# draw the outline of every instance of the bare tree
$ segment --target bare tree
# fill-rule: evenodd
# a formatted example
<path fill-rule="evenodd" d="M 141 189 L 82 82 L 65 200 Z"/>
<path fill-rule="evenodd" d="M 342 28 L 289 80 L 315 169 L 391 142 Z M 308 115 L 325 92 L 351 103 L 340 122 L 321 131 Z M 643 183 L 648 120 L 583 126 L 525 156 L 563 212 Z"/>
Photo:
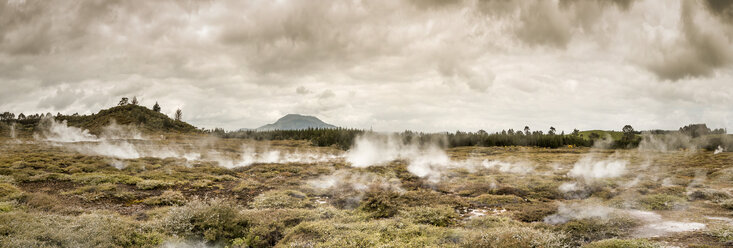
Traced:
<path fill-rule="evenodd" d="M 137 96 L 134 96 L 131 103 L 133 105 L 138 105 L 138 101 L 136 97 Z"/>
<path fill-rule="evenodd" d="M 182 111 L 181 109 L 177 109 L 175 113 L 175 120 L 177 121 L 181 121 L 182 119 Z"/>

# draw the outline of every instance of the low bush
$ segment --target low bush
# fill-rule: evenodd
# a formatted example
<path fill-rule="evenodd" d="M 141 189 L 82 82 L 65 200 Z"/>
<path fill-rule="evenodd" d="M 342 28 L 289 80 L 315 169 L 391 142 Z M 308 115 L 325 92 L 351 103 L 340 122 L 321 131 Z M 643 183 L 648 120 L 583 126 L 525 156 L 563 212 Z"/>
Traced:
<path fill-rule="evenodd" d="M 520 197 L 513 195 L 496 195 L 484 194 L 477 197 L 471 198 L 470 202 L 482 207 L 502 207 L 511 204 L 521 203 L 525 200 Z"/>
<path fill-rule="evenodd" d="M 4 201 L 16 199 L 20 198 L 23 194 L 23 192 L 19 189 L 13 185 L 8 183 L 0 183 L 0 201 Z"/>
<path fill-rule="evenodd" d="M 399 199 L 400 195 L 396 192 L 392 191 L 377 189 L 373 189 L 368 191 L 364 197 L 359 208 L 359 210 L 369 214 L 372 218 L 388 218 L 393 216 L 398 213 L 401 208 L 401 204 L 399 203 Z"/>
<path fill-rule="evenodd" d="M 621 237 L 627 236 L 632 229 L 640 224 L 638 221 L 629 217 L 618 215 L 613 215 L 606 218 L 597 218 L 599 217 L 572 220 L 557 226 L 558 229 L 567 233 L 572 240 L 579 244 L 605 239 Z"/>
<path fill-rule="evenodd" d="M 144 200 L 143 199 L 143 203 L 147 205 L 154 205 L 158 206 L 165 205 L 182 205 L 186 200 L 184 196 L 181 192 L 170 190 L 165 190 L 161 195 L 150 197 Z"/>
<path fill-rule="evenodd" d="M 716 225 L 708 228 L 705 232 L 706 235 L 713 237 L 719 241 L 720 242 L 726 242 L 728 243 L 733 242 L 733 228 L 729 225 Z"/>
<path fill-rule="evenodd" d="M 685 202 L 683 198 L 675 196 L 664 194 L 654 194 L 652 195 L 646 195 L 642 197 L 638 200 L 639 207 L 649 210 L 668 210 L 677 209 L 683 207 Z"/>
<path fill-rule="evenodd" d="M 554 203 L 542 202 L 528 202 L 528 203 L 513 205 L 507 205 L 506 209 L 511 211 L 514 218 L 521 221 L 526 222 L 535 222 L 544 220 L 545 217 L 553 214 L 557 212 L 557 207 Z"/>
<path fill-rule="evenodd" d="M 547 230 L 537 229 L 529 227 L 520 227 L 514 226 L 512 227 L 499 227 L 482 230 L 477 233 L 472 234 L 462 243 L 462 247 L 472 248 L 475 247 L 487 248 L 524 247 L 564 247 L 565 236 L 559 233 L 552 232 Z"/>
<path fill-rule="evenodd" d="M 584 245 L 583 248 L 657 248 L 662 247 L 661 245 L 644 239 L 632 239 L 628 240 L 620 239 L 607 239 L 605 240 L 598 241 Z"/>
<path fill-rule="evenodd" d="M 465 227 L 470 228 L 485 228 L 506 227 L 522 226 L 526 224 L 507 217 L 487 215 L 485 216 L 475 217 L 470 219 L 465 223 Z"/>
<path fill-rule="evenodd" d="M 465 235 L 465 231 L 419 224 L 415 224 L 399 219 L 384 219 L 365 222 L 340 223 L 328 220 L 301 223 L 290 230 L 277 246 L 283 247 L 459 247 Z"/>
<path fill-rule="evenodd" d="M 308 196 L 301 192 L 293 190 L 271 190 L 263 193 L 255 197 L 253 201 L 249 205 L 253 208 L 259 209 L 278 208 L 310 208 L 314 206 L 313 202 Z"/>
<path fill-rule="evenodd" d="M 155 231 L 152 227 L 136 223 L 119 216 L 95 214 L 83 214 L 79 216 L 68 216 L 49 214 L 27 213 L 15 211 L 11 212 L 0 213 L 0 235 L 0 247 L 159 247 L 165 237 Z"/>
<path fill-rule="evenodd" d="M 228 243 L 235 238 L 244 237 L 247 233 L 250 223 L 241 213 L 236 203 L 220 199 L 215 199 L 207 201 L 195 199 L 182 206 L 171 208 L 168 214 L 162 222 L 162 228 L 174 235 L 190 239 L 203 239 L 213 243 Z"/>
<path fill-rule="evenodd" d="M 412 207 L 405 210 L 401 211 L 400 215 L 416 223 L 423 224 L 427 224 L 435 226 L 444 227 L 451 226 L 455 224 L 459 216 L 454 209 L 448 206 L 442 205 L 444 206 L 430 207 L 422 206 L 416 207 Z"/>
<path fill-rule="evenodd" d="M 136 183 L 136 187 L 137 189 L 146 190 L 158 189 L 159 188 L 168 187 L 173 185 L 173 183 L 165 181 L 159 180 L 143 180 Z"/>

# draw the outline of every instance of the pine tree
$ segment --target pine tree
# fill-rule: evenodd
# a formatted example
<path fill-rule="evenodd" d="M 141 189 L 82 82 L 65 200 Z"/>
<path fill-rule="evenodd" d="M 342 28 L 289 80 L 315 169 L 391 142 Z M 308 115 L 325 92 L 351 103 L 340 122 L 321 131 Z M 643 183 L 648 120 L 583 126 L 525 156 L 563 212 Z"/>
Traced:
<path fill-rule="evenodd" d="M 153 107 L 153 111 L 158 112 L 162 111 L 161 110 L 161 109 L 157 101 L 156 101 L 155 105 Z"/>

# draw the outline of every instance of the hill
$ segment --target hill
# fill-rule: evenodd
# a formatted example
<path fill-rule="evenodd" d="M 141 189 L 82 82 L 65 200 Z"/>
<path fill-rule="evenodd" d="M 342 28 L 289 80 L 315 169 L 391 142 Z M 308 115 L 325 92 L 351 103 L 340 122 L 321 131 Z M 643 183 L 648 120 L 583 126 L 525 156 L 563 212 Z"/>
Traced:
<path fill-rule="evenodd" d="M 142 106 L 129 104 L 129 105 L 118 106 L 102 110 L 95 114 L 84 116 L 62 116 L 55 118 L 59 120 L 67 120 L 69 125 L 76 126 L 87 129 L 94 134 L 100 133 L 102 128 L 108 125 L 114 121 L 120 125 L 134 125 L 143 132 L 177 132 L 181 133 L 197 131 L 197 128 L 185 122 L 173 120 L 166 115 L 152 110 Z"/>
<path fill-rule="evenodd" d="M 332 129 L 337 128 L 336 126 L 326 123 L 322 121 L 316 117 L 296 114 L 289 114 L 279 119 L 274 123 L 265 125 L 256 129 L 258 131 L 283 130 L 302 130 L 311 128 L 318 129 Z"/>

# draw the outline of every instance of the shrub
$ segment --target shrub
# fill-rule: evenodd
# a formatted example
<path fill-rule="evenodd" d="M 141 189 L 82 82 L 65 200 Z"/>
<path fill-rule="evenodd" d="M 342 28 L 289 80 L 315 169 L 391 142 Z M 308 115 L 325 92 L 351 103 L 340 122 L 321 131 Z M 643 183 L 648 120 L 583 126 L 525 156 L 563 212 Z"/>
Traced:
<path fill-rule="evenodd" d="M 640 224 L 637 220 L 624 216 L 613 215 L 606 218 L 597 218 L 599 217 L 572 220 L 558 226 L 559 229 L 566 232 L 573 240 L 579 243 L 585 243 L 604 239 L 620 237 L 626 236 L 635 227 Z"/>
<path fill-rule="evenodd" d="M 565 237 L 561 234 L 545 230 L 536 229 L 528 227 L 499 227 L 482 230 L 477 234 L 472 234 L 463 242 L 462 246 L 471 248 L 473 247 L 490 248 L 497 247 L 495 248 L 514 247 L 518 248 L 523 247 L 563 247 L 564 239 Z"/>
<path fill-rule="evenodd" d="M 0 202 L 0 213 L 4 212 L 8 212 L 12 211 L 15 207 L 15 206 L 14 202 Z"/>
<path fill-rule="evenodd" d="M 423 224 L 427 224 L 435 226 L 444 227 L 451 226 L 455 224 L 457 219 L 459 216 L 454 209 L 448 206 L 442 205 L 444 206 L 432 207 L 427 207 L 423 206 L 419 207 L 413 207 L 406 210 L 402 211 L 401 215 L 411 220 L 416 223 Z"/>
<path fill-rule="evenodd" d="M 161 195 L 157 196 L 150 197 L 144 200 L 143 199 L 143 203 L 149 205 L 182 205 L 185 201 L 185 197 L 181 192 L 177 191 L 169 190 L 165 190 Z"/>
<path fill-rule="evenodd" d="M 93 185 L 85 186 L 76 188 L 70 191 L 63 192 L 62 194 L 67 195 L 73 195 L 77 196 L 86 201 L 93 201 L 108 198 L 108 199 L 129 200 L 134 198 L 134 194 L 121 188 L 117 187 L 117 185 L 110 183 L 103 183 L 105 184 Z"/>
<path fill-rule="evenodd" d="M 131 185 L 143 180 L 138 177 L 127 175 L 116 174 L 96 173 L 76 173 L 71 176 L 71 181 L 77 183 L 89 185 L 94 185 L 106 183 L 120 183 L 127 184 Z"/>
<path fill-rule="evenodd" d="M 523 223 L 510 218 L 498 216 L 486 215 L 487 216 L 474 217 L 467 221 L 465 225 L 468 228 L 487 228 L 504 227 L 521 226 L 526 225 Z"/>
<path fill-rule="evenodd" d="M 143 190 L 149 190 L 154 189 L 171 186 L 173 185 L 173 183 L 160 180 L 143 180 L 136 183 L 136 188 Z"/>
<path fill-rule="evenodd" d="M 13 185 L 8 183 L 0 183 L 0 200 L 3 201 L 16 199 L 22 196 L 23 192 L 19 189 Z"/>
<path fill-rule="evenodd" d="M 721 191 L 710 189 L 705 190 L 701 189 L 698 189 L 688 193 L 687 196 L 688 200 L 692 201 L 701 200 L 711 200 L 717 202 L 718 202 L 729 199 L 731 197 L 728 193 Z"/>
<path fill-rule="evenodd" d="M 255 197 L 253 201 L 250 203 L 250 207 L 258 209 L 277 208 L 308 208 L 313 207 L 313 203 L 308 196 L 298 191 L 290 190 L 271 190 L 263 193 Z"/>
<path fill-rule="evenodd" d="M 524 202 L 523 198 L 513 195 L 496 195 L 484 194 L 477 197 L 472 198 L 471 202 L 483 207 L 502 207 L 506 205 Z"/>
<path fill-rule="evenodd" d="M 0 213 L 0 234 L 0 247 L 158 247 L 164 238 L 149 226 L 141 225 L 116 215 L 85 214 L 78 216 L 66 216 L 51 214 L 26 213 L 14 211 L 6 213 Z"/>
<path fill-rule="evenodd" d="M 717 226 L 712 226 L 708 228 L 705 232 L 705 234 L 713 237 L 717 239 L 718 241 L 723 242 L 733 242 L 733 227 L 732 227 L 728 225 L 715 225 Z"/>
<path fill-rule="evenodd" d="M 729 210 L 733 210 L 733 199 L 730 199 L 723 201 L 719 203 L 722 207 L 727 209 Z"/>
<path fill-rule="evenodd" d="M 513 210 L 513 217 L 518 220 L 525 222 L 532 222 L 541 221 L 547 216 L 553 214 L 557 212 L 557 207 L 554 203 L 538 202 L 532 202 L 519 205 L 512 205 L 506 206 L 507 210 Z"/>
<path fill-rule="evenodd" d="M 55 196 L 40 192 L 30 193 L 25 195 L 23 199 L 27 205 L 37 209 L 48 211 L 59 207 L 58 200 Z"/>
<path fill-rule="evenodd" d="M 277 209 L 255 210 L 246 210 L 241 213 L 250 221 L 251 226 L 246 236 L 241 239 L 241 246 L 246 247 L 271 247 L 276 245 L 284 236 L 288 230 L 304 221 L 313 221 L 323 219 L 331 218 L 337 215 L 336 210 L 332 208 L 326 208 L 322 209 Z"/>
<path fill-rule="evenodd" d="M 240 212 L 240 210 L 235 203 L 219 199 L 215 199 L 208 201 L 204 201 L 196 199 L 183 206 L 171 208 L 162 223 L 164 229 L 172 234 L 193 239 L 204 239 L 211 242 L 228 242 L 233 239 L 245 236 L 249 227 L 250 223 Z"/>
<path fill-rule="evenodd" d="M 663 247 L 656 243 L 643 239 L 633 239 L 629 240 L 617 239 L 608 239 L 604 240 L 598 241 L 582 246 L 584 248 L 652 248 Z"/>
<path fill-rule="evenodd" d="M 290 230 L 277 245 L 283 247 L 400 247 L 459 247 L 465 231 L 419 224 L 414 224 L 397 219 L 382 219 L 365 222 L 340 223 L 329 220 L 325 220 L 301 223 Z"/>
<path fill-rule="evenodd" d="M 388 218 L 393 216 L 398 213 L 400 209 L 399 198 L 399 194 L 395 192 L 385 190 L 373 189 L 366 193 L 366 194 L 358 210 L 368 213 L 371 217 L 376 218 Z"/>
<path fill-rule="evenodd" d="M 640 207 L 645 209 L 652 210 L 670 210 L 679 208 L 683 205 L 685 201 L 683 198 L 675 196 L 663 194 L 655 194 L 651 195 L 647 195 L 640 198 L 639 201 Z"/>

